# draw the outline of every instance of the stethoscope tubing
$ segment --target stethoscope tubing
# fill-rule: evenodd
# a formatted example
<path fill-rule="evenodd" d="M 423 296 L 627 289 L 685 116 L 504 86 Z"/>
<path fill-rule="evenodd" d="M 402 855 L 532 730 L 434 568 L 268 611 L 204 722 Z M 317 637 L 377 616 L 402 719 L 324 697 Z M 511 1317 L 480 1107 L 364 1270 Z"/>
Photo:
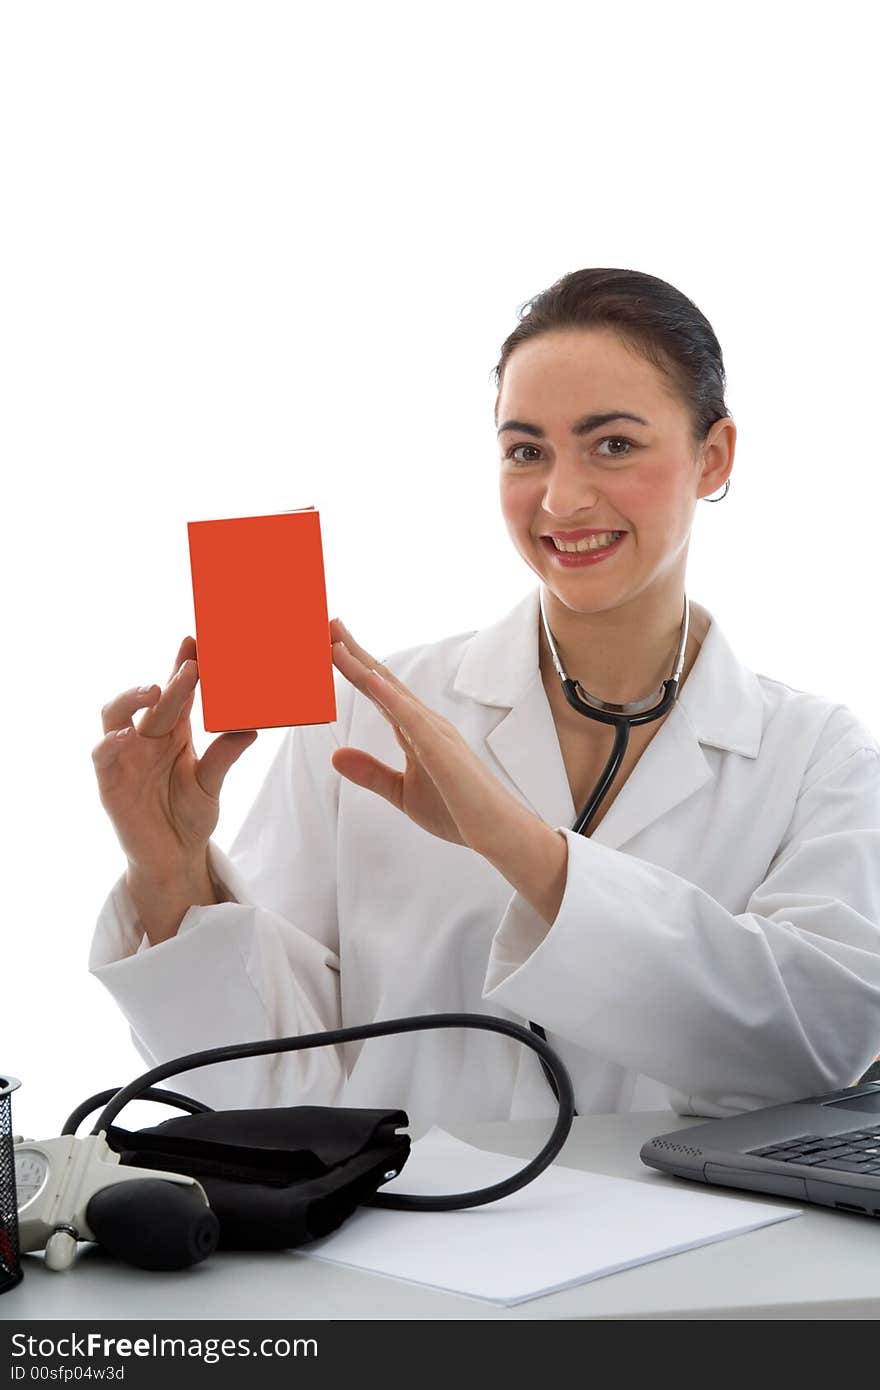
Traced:
<path fill-rule="evenodd" d="M 636 714 L 624 715 L 598 709 L 585 703 L 578 695 L 575 681 L 570 678 L 562 679 L 562 686 L 568 703 L 584 716 L 615 726 L 615 736 L 611 754 L 589 799 L 575 819 L 571 827 L 574 832 L 587 835 L 591 825 L 620 768 L 628 746 L 630 730 L 633 725 L 642 725 L 662 717 L 671 707 L 676 697 L 679 682 L 678 677 L 671 677 L 663 683 L 663 697 L 650 709 Z M 542 1058 L 538 1058 L 555 1096 L 556 1084 L 552 1073 Z M 546 1033 L 541 1026 L 529 1020 L 529 1028 L 546 1042 Z M 579 1115 L 575 1108 L 574 1115 Z"/>
<path fill-rule="evenodd" d="M 567 700 L 578 712 L 601 722 L 615 725 L 615 739 L 611 754 L 591 796 L 571 827 L 577 833 L 588 834 L 591 823 L 620 768 L 627 749 L 631 727 L 642 725 L 662 717 L 674 702 L 679 681 L 673 677 L 663 683 L 664 692 L 660 701 L 650 709 L 634 715 L 613 714 L 585 705 L 578 697 L 573 679 L 563 681 L 563 688 Z"/>

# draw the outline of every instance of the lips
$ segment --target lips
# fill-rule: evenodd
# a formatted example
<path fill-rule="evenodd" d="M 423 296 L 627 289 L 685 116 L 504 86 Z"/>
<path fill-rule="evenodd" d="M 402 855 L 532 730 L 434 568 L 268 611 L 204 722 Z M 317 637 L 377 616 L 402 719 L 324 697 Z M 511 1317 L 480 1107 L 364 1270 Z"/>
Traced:
<path fill-rule="evenodd" d="M 564 570 L 585 568 L 606 562 L 617 554 L 624 545 L 628 537 L 628 532 L 621 532 L 611 543 L 603 542 L 593 547 L 588 547 L 581 551 L 575 550 L 560 549 L 549 536 L 541 537 L 540 544 L 546 551 L 553 565 Z"/>

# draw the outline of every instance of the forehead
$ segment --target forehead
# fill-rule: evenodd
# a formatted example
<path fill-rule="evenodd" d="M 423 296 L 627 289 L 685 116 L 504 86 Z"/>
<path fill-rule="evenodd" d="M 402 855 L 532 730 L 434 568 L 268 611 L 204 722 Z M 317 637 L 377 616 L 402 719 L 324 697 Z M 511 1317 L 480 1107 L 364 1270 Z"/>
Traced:
<path fill-rule="evenodd" d="M 652 364 L 629 348 L 611 331 L 604 329 L 555 330 L 524 341 L 513 350 L 505 366 L 498 398 L 498 414 L 526 416 L 525 411 L 580 413 L 593 408 L 641 409 L 638 413 L 669 411 L 670 401 L 666 380 Z"/>

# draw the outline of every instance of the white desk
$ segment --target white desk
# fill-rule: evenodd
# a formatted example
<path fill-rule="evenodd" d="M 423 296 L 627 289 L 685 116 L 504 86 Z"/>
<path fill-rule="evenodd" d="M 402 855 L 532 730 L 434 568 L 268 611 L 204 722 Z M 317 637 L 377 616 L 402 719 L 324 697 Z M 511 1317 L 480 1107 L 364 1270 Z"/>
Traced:
<path fill-rule="evenodd" d="M 75 1268 L 63 1274 L 46 1270 L 41 1255 L 23 1256 L 24 1279 L 16 1289 L 0 1296 L 0 1320 L 222 1319 L 581 1319 L 600 1318 L 777 1319 L 875 1319 L 880 1317 L 880 1222 L 869 1217 L 805 1206 L 800 1217 L 508 1308 L 308 1260 L 294 1251 L 257 1253 L 217 1252 L 201 1265 L 178 1273 L 143 1272 L 110 1259 L 93 1246 L 82 1246 Z M 644 1166 L 637 1155 L 646 1137 L 702 1122 L 664 1112 L 578 1117 L 558 1161 L 572 1167 L 654 1183 L 679 1183 Z M 549 1132 L 547 1122 L 524 1121 L 470 1126 L 456 1133 L 477 1146 L 527 1158 L 537 1152 Z M 711 1189 L 731 1196 L 733 1189 Z"/>

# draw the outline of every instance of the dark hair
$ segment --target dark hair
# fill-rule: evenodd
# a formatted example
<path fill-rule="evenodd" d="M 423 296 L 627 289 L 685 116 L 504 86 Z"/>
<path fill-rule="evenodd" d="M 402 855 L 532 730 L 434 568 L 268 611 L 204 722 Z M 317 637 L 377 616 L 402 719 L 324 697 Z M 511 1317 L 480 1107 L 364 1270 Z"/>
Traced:
<path fill-rule="evenodd" d="M 623 343 L 651 363 L 666 377 L 672 393 L 689 411 L 694 442 L 699 446 L 715 421 L 730 415 L 724 400 L 725 376 L 721 349 L 710 323 L 693 302 L 672 285 L 652 275 L 625 269 L 589 268 L 571 272 L 518 308 L 520 323 L 506 339 L 494 375 L 500 393 L 502 373 L 511 354 L 520 343 L 548 331 L 577 328 L 611 328 Z"/>

